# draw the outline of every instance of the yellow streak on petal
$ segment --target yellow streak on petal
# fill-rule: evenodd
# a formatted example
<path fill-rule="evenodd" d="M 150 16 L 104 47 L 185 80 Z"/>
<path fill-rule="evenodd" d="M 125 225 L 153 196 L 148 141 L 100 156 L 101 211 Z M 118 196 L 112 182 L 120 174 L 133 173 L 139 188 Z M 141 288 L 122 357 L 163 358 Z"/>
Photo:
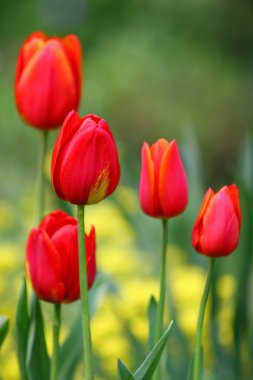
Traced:
<path fill-rule="evenodd" d="M 92 188 L 88 199 L 87 204 L 95 204 L 97 203 L 106 197 L 107 191 L 109 184 L 109 172 L 108 167 L 105 167 L 101 172 Z"/>

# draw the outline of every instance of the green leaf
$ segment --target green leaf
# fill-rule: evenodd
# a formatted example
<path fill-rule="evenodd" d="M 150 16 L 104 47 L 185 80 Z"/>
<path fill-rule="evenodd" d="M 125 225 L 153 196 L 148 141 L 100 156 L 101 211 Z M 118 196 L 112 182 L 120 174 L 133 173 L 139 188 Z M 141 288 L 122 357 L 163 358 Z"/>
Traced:
<path fill-rule="evenodd" d="M 77 365 L 80 361 L 81 356 L 82 358 L 83 347 L 82 338 L 82 334 L 79 332 L 82 331 L 82 324 L 81 315 L 79 315 L 74 324 L 68 336 L 63 344 L 60 348 L 59 357 L 59 375 L 58 373 L 59 380 L 69 380 L 73 379 L 74 373 Z"/>
<path fill-rule="evenodd" d="M 26 360 L 28 376 L 29 380 L 45 379 L 49 379 L 49 374 L 50 364 L 46 346 L 44 331 L 44 326 L 40 303 L 38 299 L 34 293 L 32 294 L 31 309 L 31 320 L 29 332 L 28 339 L 27 355 Z"/>
<path fill-rule="evenodd" d="M 166 346 L 167 341 L 169 336 L 171 332 L 173 321 L 172 321 L 163 335 L 157 343 L 144 361 L 134 374 L 134 376 L 135 380 L 151 380 L 152 377 L 155 371 L 158 364 L 163 351 Z"/>
<path fill-rule="evenodd" d="M 9 319 L 5 316 L 0 316 L 0 348 L 8 332 L 9 326 Z"/>
<path fill-rule="evenodd" d="M 117 368 L 118 378 L 121 380 L 135 380 L 135 378 L 131 372 L 126 366 L 120 359 L 118 359 L 118 363 Z"/>
<path fill-rule="evenodd" d="M 150 351 L 151 351 L 155 344 L 156 325 L 157 313 L 157 307 L 158 305 L 156 300 L 154 296 L 152 294 L 149 301 L 147 314 L 148 316 L 149 333 L 148 346 Z"/>
<path fill-rule="evenodd" d="M 18 364 L 19 362 L 20 374 L 21 380 L 26 380 L 28 379 L 26 367 L 26 358 L 27 348 L 28 336 L 30 320 L 28 312 L 27 292 L 26 281 L 24 277 L 23 280 L 20 291 L 18 299 L 16 312 L 15 329 L 15 333 L 17 348 Z"/>

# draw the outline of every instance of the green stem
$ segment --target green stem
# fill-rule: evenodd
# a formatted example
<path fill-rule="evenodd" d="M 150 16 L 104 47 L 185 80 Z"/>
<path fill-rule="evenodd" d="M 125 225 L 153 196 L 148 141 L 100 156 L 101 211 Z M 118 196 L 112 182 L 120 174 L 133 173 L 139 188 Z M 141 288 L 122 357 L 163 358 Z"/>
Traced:
<path fill-rule="evenodd" d="M 158 307 L 157 314 L 156 337 L 156 342 L 159 340 L 162 335 L 163 331 L 164 323 L 164 308 L 165 304 L 166 286 L 166 265 L 168 234 L 168 219 L 163 219 L 162 222 L 162 257 L 160 273 L 160 291 Z M 159 365 L 155 373 L 155 379 L 159 380 L 160 378 L 160 367 Z"/>
<path fill-rule="evenodd" d="M 163 331 L 164 308 L 165 303 L 166 285 L 166 257 L 168 234 L 168 229 L 167 227 L 168 223 L 168 219 L 163 219 L 162 222 L 162 233 L 163 231 L 162 240 L 162 259 L 160 273 L 160 292 L 158 308 L 157 320 L 156 341 L 158 341 L 162 335 Z"/>
<path fill-rule="evenodd" d="M 53 352 L 51 361 L 50 376 L 50 380 L 57 380 L 58 366 L 59 346 L 59 338 L 61 322 L 61 305 L 59 304 L 54 304 L 54 308 L 53 327 Z"/>
<path fill-rule="evenodd" d="M 197 324 L 196 334 L 195 347 L 194 363 L 193 372 L 193 380 L 201 380 L 201 369 L 202 365 L 201 350 L 201 344 L 202 334 L 204 319 L 205 310 L 212 281 L 213 272 L 215 260 L 214 258 L 209 258 L 209 264 L 208 268 L 206 281 L 204 289 L 200 306 Z"/>
<path fill-rule="evenodd" d="M 39 225 L 43 216 L 44 211 L 45 191 L 45 179 L 44 168 L 45 160 L 47 149 L 48 135 L 48 131 L 43 130 L 38 132 L 40 132 L 41 142 L 40 140 L 38 167 L 37 176 L 38 174 L 37 181 L 37 194 L 36 217 L 36 224 Z"/>
<path fill-rule="evenodd" d="M 88 282 L 86 262 L 86 252 L 84 220 L 84 205 L 78 205 L 77 208 L 78 230 L 78 240 L 79 262 L 80 291 L 82 311 L 83 342 L 84 346 L 84 362 L 85 376 L 85 380 L 94 380 L 93 369 L 92 346 L 90 327 L 89 307 L 88 290 Z"/>

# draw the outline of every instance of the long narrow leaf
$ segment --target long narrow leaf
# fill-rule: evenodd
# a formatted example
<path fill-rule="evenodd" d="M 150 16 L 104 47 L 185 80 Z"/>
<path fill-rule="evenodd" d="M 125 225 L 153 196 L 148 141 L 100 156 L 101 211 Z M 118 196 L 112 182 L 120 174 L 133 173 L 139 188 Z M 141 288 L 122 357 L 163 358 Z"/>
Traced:
<path fill-rule="evenodd" d="M 149 351 L 151 351 L 155 344 L 156 323 L 157 315 L 157 302 L 153 295 L 152 295 L 149 302 L 148 307 L 147 316 L 148 314 L 149 335 L 148 342 Z"/>
<path fill-rule="evenodd" d="M 126 366 L 119 358 L 118 360 L 117 371 L 119 380 L 135 380 L 135 378 L 131 372 Z"/>
<path fill-rule="evenodd" d="M 28 379 L 26 367 L 26 356 L 27 350 L 28 336 L 30 320 L 28 310 L 27 292 L 26 281 L 24 277 L 21 287 L 17 304 L 16 314 L 15 327 L 15 332 L 17 348 L 18 364 L 19 364 L 20 374 L 21 380 L 26 380 Z"/>
<path fill-rule="evenodd" d="M 29 331 L 28 340 L 27 356 L 26 360 L 28 376 L 29 380 L 45 379 L 49 379 L 49 371 L 50 367 L 45 338 L 44 331 L 44 324 L 39 301 L 35 295 L 36 294 L 32 294 L 31 322 Z"/>
<path fill-rule="evenodd" d="M 4 340 L 5 339 L 9 329 L 9 319 L 5 316 L 0 316 L 0 348 Z"/>
<path fill-rule="evenodd" d="M 134 374 L 134 376 L 135 380 L 151 380 L 152 377 L 155 371 L 158 364 L 163 351 L 166 346 L 167 341 L 171 332 L 173 321 L 172 321 L 163 335 L 154 347 L 153 349 L 141 365 Z"/>

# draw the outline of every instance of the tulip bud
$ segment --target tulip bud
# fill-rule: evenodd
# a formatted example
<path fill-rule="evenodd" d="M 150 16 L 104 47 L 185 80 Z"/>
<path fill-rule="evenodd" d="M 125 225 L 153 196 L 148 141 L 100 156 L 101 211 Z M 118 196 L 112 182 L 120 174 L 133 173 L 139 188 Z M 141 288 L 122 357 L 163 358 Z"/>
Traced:
<path fill-rule="evenodd" d="M 186 175 L 179 153 L 176 141 L 174 140 L 169 142 L 164 139 L 160 139 L 150 147 L 146 142 L 143 144 L 142 151 L 142 161 L 139 194 L 140 203 L 143 211 L 150 216 L 164 219 L 173 217 L 183 212 L 187 205 L 188 199 L 188 188 Z"/>
<path fill-rule="evenodd" d="M 93 204 L 97 203 L 111 194 L 115 189 L 118 183 L 120 175 L 120 169 L 117 150 L 114 140 L 106 121 L 95 115 L 88 115 L 82 118 L 74 111 L 68 114 L 57 138 L 52 157 L 51 174 L 53 186 L 57 195 L 62 199 L 78 205 Z"/>
<path fill-rule="evenodd" d="M 44 130 L 57 127 L 61 125 L 68 112 L 79 107 L 81 88 L 81 70 L 82 62 L 80 40 L 74 35 L 68 35 L 63 38 L 55 37 L 47 38 L 45 34 L 41 32 L 35 32 L 28 37 L 23 44 L 20 50 L 17 62 L 15 81 L 15 96 L 17 108 L 21 116 L 27 123 L 36 128 Z"/>
<path fill-rule="evenodd" d="M 216 193 L 210 188 L 205 195 L 198 215 L 193 228 L 192 237 L 192 242 L 196 251 L 210 257 L 219 257 L 226 256 L 235 250 L 238 244 L 241 224 L 241 214 L 238 190 L 236 185 L 225 186 Z"/>
<path fill-rule="evenodd" d="M 26 273 L 28 278 L 31 282 L 33 288 L 38 297 L 43 300 L 54 303 L 69 303 L 77 300 L 80 296 L 79 271 L 78 248 L 78 233 L 77 220 L 61 211 L 55 211 L 46 216 L 42 221 L 39 228 L 33 228 L 30 233 L 28 238 L 26 250 Z M 89 235 L 85 235 L 86 247 L 86 258 L 88 282 L 89 289 L 94 281 L 96 273 L 95 250 L 95 229 L 92 227 Z"/>

